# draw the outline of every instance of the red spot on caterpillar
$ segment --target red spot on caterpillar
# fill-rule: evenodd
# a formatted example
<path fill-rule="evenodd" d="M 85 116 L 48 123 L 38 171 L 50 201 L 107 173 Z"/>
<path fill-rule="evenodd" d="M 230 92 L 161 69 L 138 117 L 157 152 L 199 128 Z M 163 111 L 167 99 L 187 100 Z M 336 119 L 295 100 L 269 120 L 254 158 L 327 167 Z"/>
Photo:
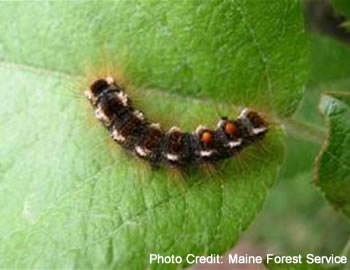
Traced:
<path fill-rule="evenodd" d="M 224 129 L 224 130 L 226 134 L 230 134 L 230 135 L 234 133 L 236 129 L 235 125 L 232 123 L 229 122 L 225 124 Z"/>
<path fill-rule="evenodd" d="M 204 143 L 210 143 L 212 139 L 212 134 L 208 131 L 204 131 L 201 136 L 201 141 Z"/>

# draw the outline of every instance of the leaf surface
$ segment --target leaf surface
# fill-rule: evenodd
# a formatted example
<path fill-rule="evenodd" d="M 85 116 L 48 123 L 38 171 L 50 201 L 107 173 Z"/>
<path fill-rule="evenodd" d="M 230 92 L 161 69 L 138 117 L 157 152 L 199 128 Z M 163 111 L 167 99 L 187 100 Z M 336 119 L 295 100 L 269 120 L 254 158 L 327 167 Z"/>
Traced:
<path fill-rule="evenodd" d="M 268 191 L 274 184 L 283 155 L 284 135 L 280 128 L 272 125 L 269 134 L 262 144 L 250 147 L 240 155 L 223 164 L 214 176 L 199 170 L 183 178 L 178 177 L 167 170 L 152 171 L 108 140 L 108 134 L 96 121 L 86 100 L 81 98 L 80 81 L 86 79 L 86 69 L 98 69 L 107 62 L 122 68 L 124 74 L 133 87 L 142 91 L 138 96 L 151 119 L 169 121 L 175 116 L 184 130 L 193 130 L 197 123 L 207 123 L 212 127 L 218 118 L 218 110 L 234 119 L 242 105 L 264 108 L 267 116 L 288 116 L 294 111 L 300 99 L 307 71 L 307 44 L 304 34 L 299 1 L 191 1 L 144 1 L 95 2 L 21 2 L 0 4 L 0 57 L 2 61 L 0 77 L 2 99 L 6 101 L 2 106 L 0 140 L 0 268 L 49 268 L 140 269 L 149 267 L 153 269 L 176 268 L 178 265 L 148 265 L 150 253 L 184 256 L 190 253 L 198 255 L 225 252 L 234 245 L 240 233 L 246 229 L 260 210 Z"/>
<path fill-rule="evenodd" d="M 317 167 L 317 184 L 325 194 L 326 197 L 333 206 L 342 212 L 348 217 L 350 216 L 350 201 L 349 197 L 350 187 L 350 150 L 349 152 L 350 142 L 349 136 L 350 128 L 350 93 L 333 93 L 325 94 L 321 100 L 320 107 L 321 112 L 324 114 L 329 126 L 328 138 L 325 144 L 322 152 L 319 157 Z"/>

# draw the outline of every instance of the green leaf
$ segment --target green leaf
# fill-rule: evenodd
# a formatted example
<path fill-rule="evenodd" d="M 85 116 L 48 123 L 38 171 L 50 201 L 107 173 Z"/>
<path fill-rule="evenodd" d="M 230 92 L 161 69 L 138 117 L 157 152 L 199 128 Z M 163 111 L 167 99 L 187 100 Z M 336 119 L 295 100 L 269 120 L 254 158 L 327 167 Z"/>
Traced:
<path fill-rule="evenodd" d="M 311 79 L 310 86 L 316 87 L 322 87 L 322 85 L 327 85 L 329 88 L 331 83 L 343 81 L 349 79 L 350 67 L 350 48 L 346 45 L 339 42 L 323 36 L 319 36 L 313 35 L 311 39 Z"/>
<path fill-rule="evenodd" d="M 315 255 L 322 254 L 340 254 L 346 244 L 349 233 L 349 224 L 340 216 L 334 210 L 324 199 L 322 195 L 311 182 L 312 174 L 312 170 L 305 170 L 307 173 L 300 174 L 291 178 L 283 178 L 278 183 L 271 191 L 265 203 L 264 208 L 255 221 L 253 227 L 248 233 L 250 243 L 262 243 L 267 247 L 278 245 L 281 255 L 285 255 L 300 254 L 304 256 L 310 253 Z M 271 220 L 279 220 L 278 225 L 271 226 Z M 307 152 L 305 147 L 303 152 Z M 301 156 L 298 152 L 297 156 Z M 323 244 L 327 241 L 327 245 Z M 291 201 L 293 205 L 291 208 Z M 257 240 L 250 240 L 252 238 Z"/>
<path fill-rule="evenodd" d="M 349 196 L 350 192 L 350 150 L 350 141 L 348 135 L 350 131 L 350 93 L 337 93 L 335 92 L 324 95 L 321 100 L 320 107 L 321 112 L 323 113 L 328 123 L 329 129 L 328 139 L 320 156 L 319 157 L 317 167 L 317 184 L 325 195 L 328 200 L 334 207 L 342 212 L 348 217 L 350 216 L 350 200 Z"/>
<path fill-rule="evenodd" d="M 346 0 L 332 0 L 332 2 L 333 2 L 336 9 L 344 15 L 349 18 L 350 18 L 350 5 L 348 1 Z"/>
<path fill-rule="evenodd" d="M 304 33 L 300 2 L 295 0 L 281 2 L 276 0 L 250 1 L 201 1 L 193 0 L 182 2 L 150 0 L 137 1 L 132 0 L 109 4 L 97 2 L 59 3 L 2 3 L 0 11 L 0 32 L 2 36 L 2 60 L 74 74 L 82 74 L 88 67 L 101 65 L 101 62 L 110 61 L 122 67 L 130 80 L 135 84 L 149 88 L 156 88 L 183 95 L 209 97 L 216 100 L 240 105 L 244 104 L 273 109 L 284 115 L 290 115 L 298 105 L 307 73 L 307 41 Z"/>
<path fill-rule="evenodd" d="M 130 265 L 134 268 L 143 268 L 148 261 L 149 253 L 176 254 L 183 256 L 189 253 L 202 254 L 213 252 L 223 252 L 233 245 L 240 231 L 245 230 L 261 207 L 267 192 L 274 182 L 279 164 L 282 159 L 281 136 L 270 134 L 264 144 L 267 149 L 253 147 L 241 155 L 240 163 L 230 162 L 217 177 L 213 178 L 202 173 L 194 174 L 183 180 L 174 178 L 166 171 L 150 172 L 143 168 L 141 163 L 120 153 L 120 149 L 107 141 L 107 133 L 96 123 L 88 123 L 89 111 L 84 110 L 86 102 L 65 98 L 58 94 L 63 90 L 65 78 L 56 78 L 52 75 L 23 70 L 1 67 L 1 82 L 5 89 L 14 89 L 2 93 L 6 103 L 6 116 L 2 119 L 1 148 L 1 206 L 1 226 L 1 266 L 21 268 L 75 266 L 81 268 L 89 267 L 100 268 Z M 203 110 L 204 103 L 179 98 L 166 101 L 163 109 L 172 106 L 179 110 L 195 112 Z M 201 116 L 205 119 L 215 111 L 211 108 Z M 244 160 L 251 156 L 251 164 Z"/>
<path fill-rule="evenodd" d="M 303 101 L 296 114 L 296 118 L 300 121 L 306 121 L 314 125 L 318 128 L 324 126 L 323 120 L 320 116 L 317 109 L 322 92 L 327 91 L 345 91 L 349 89 L 350 81 L 349 75 L 350 73 L 350 48 L 346 42 L 341 42 L 325 34 L 323 35 L 317 35 L 311 32 L 311 68 L 310 77 Z M 346 0 L 331 0 L 332 3 L 336 9 L 332 16 L 339 16 L 338 12 L 350 18 L 350 2 Z M 319 0 L 319 2 L 320 7 L 328 5 Z M 325 18 L 323 19 L 326 21 L 331 19 L 324 14 Z M 318 1 L 314 1 L 314 5 L 316 6 Z"/>
<path fill-rule="evenodd" d="M 350 34 L 350 5 L 348 1 L 344 0 L 333 0 L 334 5 L 337 11 L 338 12 L 346 18 L 346 21 L 340 25 L 340 27 L 344 27 Z"/>
<path fill-rule="evenodd" d="M 311 163 L 306 159 L 313 154 L 314 161 L 317 156 L 314 150 L 321 149 L 320 145 L 326 138 L 326 126 L 324 120 L 318 111 L 318 106 L 322 93 L 328 91 L 345 91 L 350 90 L 350 48 L 338 41 L 333 40 L 327 37 L 311 34 L 311 66 L 310 79 L 308 83 L 302 103 L 294 115 L 291 128 L 286 127 L 290 133 L 298 137 L 301 143 L 291 146 L 295 151 L 308 153 L 301 156 L 290 151 L 288 147 L 287 161 L 284 165 L 287 171 L 293 172 L 297 175 L 300 172 L 298 164 L 303 164 L 303 169 L 312 172 L 314 163 Z M 293 158 L 288 158 L 290 156 Z"/>
<path fill-rule="evenodd" d="M 178 177 L 167 170 L 149 171 L 146 166 L 109 141 L 107 132 L 96 122 L 86 99 L 81 99 L 80 83 L 87 75 L 83 71 L 92 66 L 100 67 L 112 63 L 121 68 L 136 92 L 146 114 L 157 120 L 161 114 L 169 122 L 174 114 L 184 130 L 192 130 L 196 123 L 215 123 L 218 112 L 235 118 L 241 105 L 266 108 L 266 117 L 290 115 L 298 104 L 307 72 L 307 45 L 304 33 L 299 1 L 193 1 L 143 1 L 95 2 L 40 2 L 0 3 L 0 57 L 2 61 L 0 79 L 2 100 L 0 162 L 0 268 L 79 268 L 110 269 L 176 268 L 178 265 L 149 265 L 149 254 L 175 255 L 223 253 L 234 245 L 242 231 L 246 229 L 261 209 L 267 193 L 274 183 L 282 160 L 284 135 L 280 128 L 271 125 L 271 130 L 262 144 L 250 147 L 240 155 L 223 164 L 214 175 L 197 170 L 184 178 Z"/>
<path fill-rule="evenodd" d="M 296 120 L 307 122 L 320 129 L 324 128 L 324 122 L 317 109 L 321 95 L 324 91 L 345 91 L 350 90 L 350 48 L 347 46 L 336 41 L 323 36 L 312 35 L 311 40 L 311 68 L 310 77 L 303 101 L 295 116 Z"/>

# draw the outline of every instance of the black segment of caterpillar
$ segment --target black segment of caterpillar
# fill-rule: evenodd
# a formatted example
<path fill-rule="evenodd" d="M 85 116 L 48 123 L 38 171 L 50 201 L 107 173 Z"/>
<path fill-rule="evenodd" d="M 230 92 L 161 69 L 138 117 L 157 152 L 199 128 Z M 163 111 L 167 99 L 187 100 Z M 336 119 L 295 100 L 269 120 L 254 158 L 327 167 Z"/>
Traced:
<path fill-rule="evenodd" d="M 244 108 L 236 120 L 231 120 L 224 116 L 218 121 L 216 130 L 211 130 L 201 125 L 197 127 L 195 131 L 190 133 L 181 131 L 178 127 L 172 127 L 167 131 L 162 130 L 158 123 L 152 123 L 148 121 L 142 112 L 134 108 L 123 87 L 116 82 L 111 76 L 102 79 L 98 79 L 93 82 L 85 93 L 93 108 L 95 116 L 108 130 L 112 139 L 128 151 L 140 158 L 149 162 L 152 167 L 169 166 L 184 168 L 192 166 L 199 166 L 206 163 L 213 164 L 219 161 L 230 158 L 252 143 L 263 138 L 268 131 L 268 124 L 257 112 Z"/>

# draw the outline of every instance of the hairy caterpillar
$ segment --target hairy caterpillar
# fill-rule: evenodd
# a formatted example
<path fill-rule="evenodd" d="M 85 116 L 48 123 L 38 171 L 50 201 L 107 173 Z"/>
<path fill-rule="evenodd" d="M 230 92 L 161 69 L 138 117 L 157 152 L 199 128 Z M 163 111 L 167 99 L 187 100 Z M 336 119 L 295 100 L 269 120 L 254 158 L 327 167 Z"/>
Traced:
<path fill-rule="evenodd" d="M 180 128 L 173 126 L 167 131 L 162 130 L 159 124 L 149 122 L 144 115 L 144 113 L 134 108 L 132 103 L 122 86 L 117 83 L 110 75 L 104 79 L 98 79 L 93 82 L 85 93 L 93 108 L 95 117 L 107 128 L 112 139 L 128 151 L 140 158 L 149 162 L 152 167 L 158 167 L 164 165 L 168 165 L 182 168 L 204 164 L 215 163 L 222 160 L 230 158 L 247 146 L 258 140 L 262 139 L 268 131 L 268 124 L 257 112 L 244 108 L 236 120 L 231 120 L 224 116 L 218 121 L 216 130 L 211 130 L 202 125 L 198 126 L 194 132 L 183 132 Z"/>

